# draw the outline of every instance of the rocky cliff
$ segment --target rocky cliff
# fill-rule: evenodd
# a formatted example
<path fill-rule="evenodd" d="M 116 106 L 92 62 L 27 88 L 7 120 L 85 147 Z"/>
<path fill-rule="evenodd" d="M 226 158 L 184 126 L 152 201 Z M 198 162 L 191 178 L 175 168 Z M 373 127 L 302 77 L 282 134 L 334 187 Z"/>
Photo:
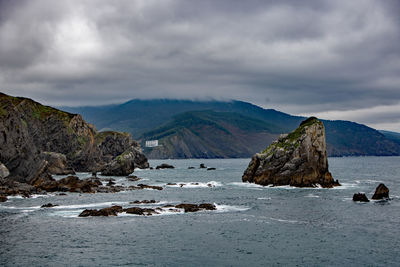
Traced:
<path fill-rule="evenodd" d="M 132 172 L 135 167 L 144 168 L 148 167 L 147 159 L 142 153 L 139 145 L 127 134 L 114 132 L 98 133 L 94 127 L 84 121 L 80 115 L 66 112 L 50 107 L 42 105 L 30 99 L 10 96 L 0 93 L 0 160 L 10 172 L 7 179 L 20 182 L 31 183 L 44 173 L 70 173 L 74 171 L 100 171 L 127 150 L 136 152 L 130 154 L 134 163 L 127 171 Z"/>
<path fill-rule="evenodd" d="M 328 170 L 328 165 L 325 136 L 325 131 L 323 123 L 314 117 L 311 117 L 301 123 L 296 130 L 289 134 L 281 135 L 278 140 L 274 142 L 262 152 L 253 156 L 249 165 L 242 177 L 243 182 L 249 182 L 264 185 L 288 185 L 300 187 L 314 187 L 318 185 L 325 187 L 332 187 L 338 185 L 338 182 L 333 179 L 331 174 Z"/>

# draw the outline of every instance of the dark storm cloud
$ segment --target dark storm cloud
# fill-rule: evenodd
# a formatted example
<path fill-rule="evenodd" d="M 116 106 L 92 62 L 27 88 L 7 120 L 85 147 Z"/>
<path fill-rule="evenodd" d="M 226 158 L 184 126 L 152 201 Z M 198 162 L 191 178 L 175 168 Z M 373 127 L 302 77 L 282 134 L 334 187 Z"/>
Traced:
<path fill-rule="evenodd" d="M 186 1 L 171 0 L 161 1 L 146 0 L 138 1 L 39 1 L 0 1 L 0 76 L 1 90 L 7 93 L 26 96 L 55 105 L 101 104 L 123 101 L 132 98 L 151 98 L 158 97 L 240 99 L 294 113 L 325 115 L 329 118 L 339 115 L 359 114 L 358 121 L 376 126 L 377 117 L 381 123 L 397 112 L 400 99 L 400 38 L 399 1 L 386 1 L 359 0 L 351 1 Z M 376 107 L 374 116 L 363 116 L 365 109 Z"/>

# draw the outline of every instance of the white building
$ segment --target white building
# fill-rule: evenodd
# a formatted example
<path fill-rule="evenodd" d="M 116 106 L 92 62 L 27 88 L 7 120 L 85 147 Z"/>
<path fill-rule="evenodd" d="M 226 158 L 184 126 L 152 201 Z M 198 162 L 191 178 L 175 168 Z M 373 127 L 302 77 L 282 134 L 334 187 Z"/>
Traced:
<path fill-rule="evenodd" d="M 148 140 L 147 142 L 146 140 L 145 146 L 148 147 L 157 147 L 158 145 L 158 140 Z"/>

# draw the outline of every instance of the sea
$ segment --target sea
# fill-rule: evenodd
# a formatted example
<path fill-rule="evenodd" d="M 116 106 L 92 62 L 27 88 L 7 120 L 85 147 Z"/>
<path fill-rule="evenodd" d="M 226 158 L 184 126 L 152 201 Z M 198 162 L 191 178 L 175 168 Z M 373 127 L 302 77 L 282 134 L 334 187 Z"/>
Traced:
<path fill-rule="evenodd" d="M 78 193 L 35 195 L 30 198 L 12 197 L 6 202 L 0 204 L 0 266 L 400 266 L 400 157 L 344 157 L 340 158 L 329 158 L 330 172 L 343 185 L 332 189 L 261 186 L 242 182 L 241 177 L 251 159 L 197 159 L 175 160 L 150 160 L 150 165 L 154 167 L 162 163 L 172 164 L 176 169 L 150 170 L 135 170 L 134 174 L 143 179 L 133 183 L 122 177 L 113 177 L 117 184 L 128 186 L 140 183 L 163 186 L 163 191 L 149 189 L 111 193 L 82 194 Z M 218 210 L 191 213 L 162 211 L 159 215 L 145 216 L 124 214 L 114 217 L 77 217 L 85 209 L 97 209 L 113 205 L 151 207 L 181 203 L 214 203 Z M 390 190 L 390 200 L 358 203 L 352 201 L 353 193 L 364 192 L 370 199 L 379 183 L 384 183 Z M 160 203 L 133 205 L 132 200 L 154 200 Z M 58 204 L 52 208 L 40 208 L 47 203 Z M 199 169 L 201 163 L 216 170 Z M 81 178 L 90 177 L 90 173 L 78 173 Z M 178 185 L 166 185 L 174 182 Z"/>

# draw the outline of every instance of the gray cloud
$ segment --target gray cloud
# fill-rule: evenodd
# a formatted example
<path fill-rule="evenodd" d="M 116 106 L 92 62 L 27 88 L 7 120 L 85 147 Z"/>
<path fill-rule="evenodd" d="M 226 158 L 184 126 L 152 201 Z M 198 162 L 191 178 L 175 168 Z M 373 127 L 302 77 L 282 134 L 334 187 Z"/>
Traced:
<path fill-rule="evenodd" d="M 133 98 L 152 98 L 156 97 L 238 99 L 296 114 L 346 114 L 359 110 L 357 121 L 374 125 L 393 117 L 400 102 L 400 25 L 398 1 L 355 0 L 351 1 L 197 1 L 177 0 L 155 1 L 151 0 L 131 1 L 68 1 L 35 0 L 31 1 L 0 1 L 0 78 L 1 90 L 7 93 L 26 96 L 55 105 L 105 104 L 119 102 Z M 363 116 L 365 108 L 388 106 L 376 109 L 376 113 Z M 400 130 L 400 122 L 393 121 L 396 125 L 394 129 Z M 371 117 L 380 119 L 372 122 Z"/>

